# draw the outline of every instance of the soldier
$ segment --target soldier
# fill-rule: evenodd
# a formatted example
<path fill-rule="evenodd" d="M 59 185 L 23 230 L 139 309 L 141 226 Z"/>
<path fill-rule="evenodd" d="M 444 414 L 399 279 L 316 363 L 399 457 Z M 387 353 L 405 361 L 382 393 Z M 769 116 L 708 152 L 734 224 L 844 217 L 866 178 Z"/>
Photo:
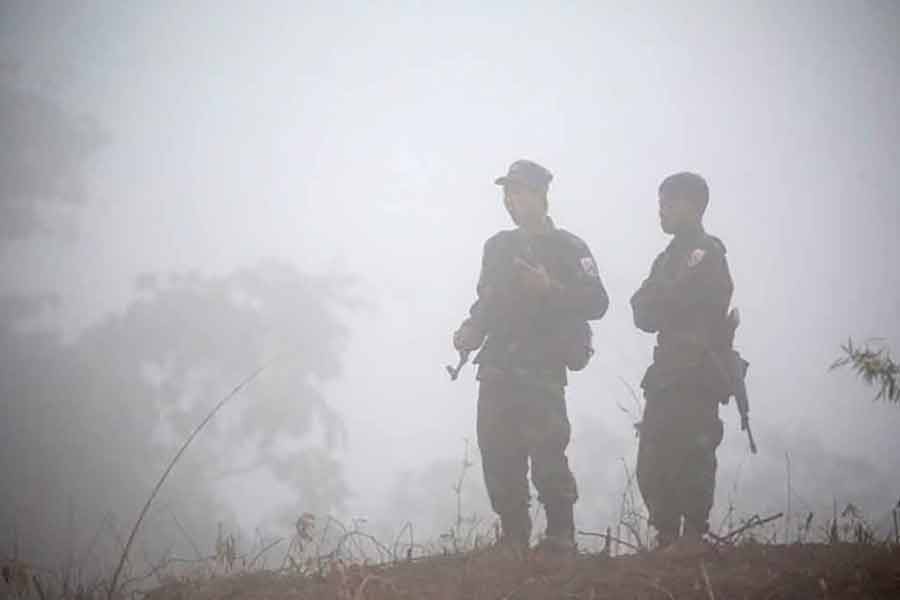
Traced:
<path fill-rule="evenodd" d="M 503 187 L 503 202 L 517 228 L 496 233 L 485 243 L 476 301 L 471 307 L 470 314 L 453 336 L 454 347 L 464 355 L 481 347 L 475 359 L 479 384 L 477 432 L 486 486 L 493 509 L 500 517 L 503 542 L 520 551 L 528 548 L 531 532 L 528 473 L 530 460 L 532 478 L 546 512 L 547 526 L 543 548 L 568 554 L 575 551 L 573 509 L 578 490 L 565 453 L 570 436 L 564 391 L 567 382 L 566 369 L 582 370 L 592 353 L 589 321 L 601 318 L 608 308 L 608 298 L 589 247 L 578 237 L 556 226 L 549 217 L 547 193 L 552 173 L 532 161 L 518 160 L 495 183 Z"/>
<path fill-rule="evenodd" d="M 722 241 L 704 232 L 702 220 L 709 198 L 708 185 L 700 175 L 685 172 L 668 176 L 659 187 L 659 213 L 662 231 L 675 237 L 653 263 L 648 277 L 631 299 L 635 326 L 646 332 L 658 334 L 652 362 L 641 383 L 646 401 L 640 433 L 637 466 L 638 483 L 660 546 L 669 545 L 680 536 L 683 518 L 684 535 L 697 542 L 708 529 L 708 516 L 713 504 L 716 464 L 715 451 L 722 438 L 722 423 L 718 416 L 718 404 L 727 402 L 734 386 L 720 360 L 730 351 L 728 314 L 733 288 Z"/>

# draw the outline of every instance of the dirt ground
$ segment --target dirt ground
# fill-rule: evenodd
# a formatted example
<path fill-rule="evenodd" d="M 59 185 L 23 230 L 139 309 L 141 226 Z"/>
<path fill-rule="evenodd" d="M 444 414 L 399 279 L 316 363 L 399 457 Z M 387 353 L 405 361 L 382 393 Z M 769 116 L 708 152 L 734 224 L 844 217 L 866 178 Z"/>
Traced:
<path fill-rule="evenodd" d="M 695 599 L 710 600 L 743 599 L 775 600 L 834 599 L 877 599 L 900 598 L 900 548 L 854 544 L 777 546 L 748 544 L 690 556 L 674 556 L 659 552 L 612 558 L 602 555 L 581 555 L 576 559 L 550 561 L 531 556 L 522 561 L 493 549 L 453 556 L 436 557 L 379 566 L 332 564 L 324 574 L 313 576 L 268 572 L 234 575 L 201 582 L 171 584 L 153 591 L 147 600 L 201 600 L 223 598 L 235 600 L 335 599 L 339 600 L 438 599 L 502 600 L 551 599 L 590 600 L 615 599 L 654 600 Z"/>

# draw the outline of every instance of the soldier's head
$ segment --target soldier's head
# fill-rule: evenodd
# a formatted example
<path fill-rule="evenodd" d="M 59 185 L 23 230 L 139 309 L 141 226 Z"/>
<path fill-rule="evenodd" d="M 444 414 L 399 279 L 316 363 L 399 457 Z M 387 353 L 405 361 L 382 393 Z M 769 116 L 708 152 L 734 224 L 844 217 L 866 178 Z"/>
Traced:
<path fill-rule="evenodd" d="M 709 190 L 706 181 L 699 174 L 688 172 L 681 172 L 666 177 L 659 186 L 659 210 L 661 229 L 668 234 L 674 234 L 699 227 L 702 222 L 702 218 L 709 201 Z"/>
<path fill-rule="evenodd" d="M 553 176 L 547 169 L 536 163 L 528 160 L 518 160 L 510 166 L 507 174 L 494 180 L 496 184 L 503 186 L 503 194 L 504 204 L 515 223 L 521 227 L 537 226 L 543 223 L 548 211 L 548 189 Z"/>

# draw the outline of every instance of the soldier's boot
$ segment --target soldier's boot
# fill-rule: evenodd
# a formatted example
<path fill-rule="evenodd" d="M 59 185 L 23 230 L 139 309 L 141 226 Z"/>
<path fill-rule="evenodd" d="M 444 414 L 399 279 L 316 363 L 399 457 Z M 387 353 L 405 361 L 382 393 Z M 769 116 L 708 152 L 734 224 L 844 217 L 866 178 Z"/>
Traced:
<path fill-rule="evenodd" d="M 548 503 L 545 507 L 547 526 L 545 536 L 540 545 L 542 550 L 557 553 L 574 555 L 576 551 L 574 517 L 574 508 L 573 503 L 566 501 Z"/>
<path fill-rule="evenodd" d="M 658 549 L 663 549 L 670 546 L 678 539 L 678 535 L 674 530 L 668 529 L 657 530 L 655 538 L 655 547 Z"/>
<path fill-rule="evenodd" d="M 709 528 L 708 521 L 701 521 L 700 519 L 696 519 L 685 517 L 683 529 L 683 537 L 689 537 L 697 539 L 702 538 L 707 533 Z"/>
<path fill-rule="evenodd" d="M 675 542 L 671 544 L 665 549 L 665 553 L 669 556 L 686 559 L 692 559 L 700 557 L 708 553 L 712 548 L 704 541 L 703 536 L 707 529 L 706 523 L 699 525 L 685 518 L 683 533 Z"/>
<path fill-rule="evenodd" d="M 676 522 L 654 523 L 656 534 L 655 540 L 657 549 L 663 549 L 672 545 L 679 538 L 680 532 L 679 533 L 680 526 L 680 517 Z"/>
<path fill-rule="evenodd" d="M 521 510 L 516 510 L 503 513 L 500 514 L 501 522 L 501 533 L 500 544 L 501 548 L 513 558 L 519 559 L 523 558 L 529 547 L 531 534 L 532 525 L 530 516 L 527 509 Z"/>

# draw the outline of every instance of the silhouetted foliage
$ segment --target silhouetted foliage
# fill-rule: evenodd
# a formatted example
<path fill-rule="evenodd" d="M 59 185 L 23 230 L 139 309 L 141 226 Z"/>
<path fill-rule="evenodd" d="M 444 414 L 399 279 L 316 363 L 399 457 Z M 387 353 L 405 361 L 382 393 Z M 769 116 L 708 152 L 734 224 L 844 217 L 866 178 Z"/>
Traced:
<path fill-rule="evenodd" d="M 851 338 L 847 343 L 840 347 L 844 355 L 831 365 L 830 370 L 848 366 L 868 385 L 877 387 L 876 400 L 885 400 L 896 403 L 900 403 L 900 385 L 897 380 L 900 376 L 900 366 L 892 358 L 889 349 L 885 347 L 873 348 L 868 345 L 860 347 L 854 345 Z"/>
<path fill-rule="evenodd" d="M 0 240 L 26 238 L 49 227 L 56 212 L 69 210 L 83 204 L 85 200 L 85 187 L 83 177 L 84 164 L 106 141 L 106 136 L 96 121 L 90 118 L 73 115 L 54 99 L 22 86 L 0 71 Z"/>
<path fill-rule="evenodd" d="M 216 489 L 221 479 L 263 470 L 282 483 L 305 509 L 321 513 L 339 507 L 347 492 L 335 454 L 345 437 L 341 419 L 330 407 L 318 384 L 338 375 L 347 333 L 336 311 L 352 305 L 348 281 L 335 276 L 309 277 L 282 263 L 268 262 L 220 278 L 196 275 L 142 276 L 137 297 L 123 313 L 111 315 L 67 342 L 54 330 L 33 325 L 52 305 L 52 298 L 7 297 L 0 300 L 0 396 L 2 400 L 0 470 L 5 479 L 0 487 L 0 553 L 42 554 L 37 562 L 56 562 L 69 553 L 81 554 L 86 563 L 97 566 L 120 546 L 122 537 L 173 452 L 213 405 L 253 369 L 279 355 L 283 358 L 266 371 L 208 427 L 172 473 L 144 529 L 150 541 L 137 546 L 153 560 L 169 546 L 183 546 L 186 540 L 173 515 L 205 545 L 215 533 L 215 520 L 228 516 Z M 84 549 L 97 537 L 91 556 Z"/>

